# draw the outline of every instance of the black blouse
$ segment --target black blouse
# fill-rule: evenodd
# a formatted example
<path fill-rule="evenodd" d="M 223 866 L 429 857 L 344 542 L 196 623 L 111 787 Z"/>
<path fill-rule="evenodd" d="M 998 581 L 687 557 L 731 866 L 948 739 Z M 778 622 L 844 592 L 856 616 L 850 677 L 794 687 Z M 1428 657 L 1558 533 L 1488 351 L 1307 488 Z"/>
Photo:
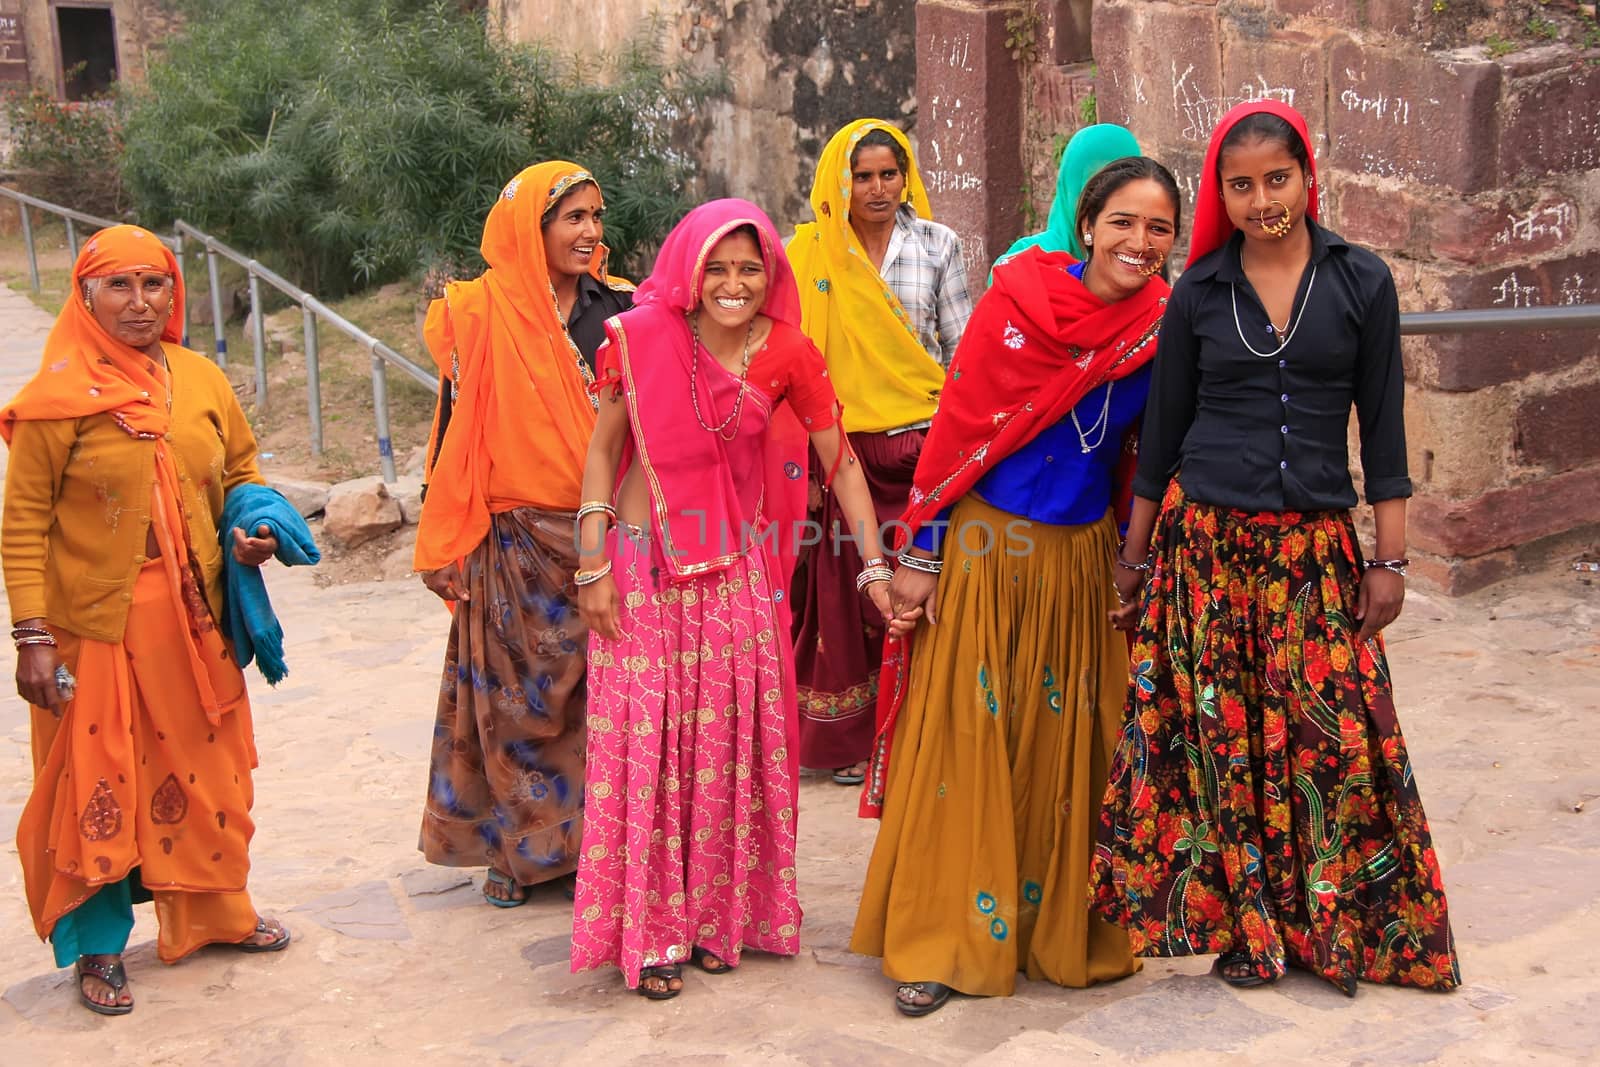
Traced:
<path fill-rule="evenodd" d="M 1410 496 L 1403 413 L 1403 375 L 1396 289 L 1388 267 L 1374 254 L 1307 220 L 1313 251 L 1296 295 L 1287 343 L 1282 346 L 1240 264 L 1241 233 L 1185 271 L 1174 288 L 1161 328 L 1150 396 L 1143 419 L 1135 494 L 1159 501 L 1175 471 L 1186 496 L 1197 502 L 1252 511 L 1342 510 L 1358 503 L 1349 468 L 1347 433 L 1352 403 L 1357 411 L 1366 496 L 1369 503 Z"/>
<path fill-rule="evenodd" d="M 633 302 L 633 288 L 624 284 L 614 288 L 586 274 L 579 277 L 577 297 L 567 324 L 567 333 L 593 372 L 597 352 L 605 339 L 604 324 L 607 319 L 630 309 Z M 438 430 L 435 447 L 435 459 L 441 446 L 453 412 L 453 405 L 450 394 L 450 383 L 447 378 L 442 384 L 438 400 Z"/>

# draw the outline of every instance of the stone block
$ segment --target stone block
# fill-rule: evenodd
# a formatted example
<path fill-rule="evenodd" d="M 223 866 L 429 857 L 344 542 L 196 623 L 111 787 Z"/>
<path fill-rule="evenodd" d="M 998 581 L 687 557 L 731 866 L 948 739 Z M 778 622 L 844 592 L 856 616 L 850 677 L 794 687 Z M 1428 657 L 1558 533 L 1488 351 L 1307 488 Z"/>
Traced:
<path fill-rule="evenodd" d="M 1324 221 L 1344 237 L 1379 253 L 1401 252 L 1411 248 L 1418 229 L 1419 203 L 1406 190 L 1395 183 L 1367 177 L 1345 177 L 1337 170 L 1323 176 L 1324 193 L 1330 196 L 1325 202 Z"/>
<path fill-rule="evenodd" d="M 302 517 L 310 518 L 322 512 L 326 507 L 332 487 L 329 483 L 278 476 L 272 476 L 268 480 L 271 487 L 281 493 L 299 513 Z"/>
<path fill-rule="evenodd" d="M 1600 68 L 1581 63 L 1575 53 L 1566 58 L 1559 69 L 1512 80 L 1507 87 L 1504 106 L 1499 113 L 1500 139 L 1500 170 L 1504 180 L 1542 179 L 1553 173 L 1584 171 L 1600 167 Z"/>
<path fill-rule="evenodd" d="M 389 492 L 381 477 L 372 476 L 343 482 L 332 487 L 324 512 L 324 531 L 336 542 L 346 548 L 355 547 L 398 528 L 404 523 L 399 502 Z"/>
<path fill-rule="evenodd" d="M 1578 234 L 1581 218 L 1577 199 L 1556 194 L 1534 198 L 1524 195 L 1441 201 L 1427 210 L 1428 246 L 1432 254 L 1473 266 L 1523 259 L 1568 249 Z"/>
<path fill-rule="evenodd" d="M 1424 25 L 1424 20 L 1432 17 L 1432 0 L 1366 0 L 1361 5 L 1364 9 L 1363 26 L 1370 33 L 1382 33 L 1402 35 L 1412 41 L 1417 40 Z"/>
<path fill-rule="evenodd" d="M 408 475 L 400 477 L 396 482 L 387 486 L 389 494 L 396 499 L 401 509 L 403 522 L 407 525 L 416 525 L 420 519 L 422 486 L 422 478 Z"/>
<path fill-rule="evenodd" d="M 1326 95 L 1322 90 L 1325 81 L 1321 41 L 1309 35 L 1285 30 L 1274 31 L 1270 37 L 1261 38 L 1252 23 L 1242 23 L 1235 18 L 1225 22 L 1221 77 L 1229 107 L 1241 100 L 1265 99 L 1278 101 L 1294 107 L 1303 114 L 1314 139 L 1320 137 L 1327 128 Z M 1309 146 L 1320 155 L 1320 145 Z"/>
<path fill-rule="evenodd" d="M 1600 372 L 1587 376 L 1589 380 L 1559 387 L 1548 392 L 1524 395 L 1520 399 L 1514 419 L 1514 451 L 1521 463 L 1539 466 L 1553 473 L 1600 461 Z M 1597 347 L 1591 342 L 1591 352 Z"/>
<path fill-rule="evenodd" d="M 1006 47 L 1006 21 L 1014 9 L 998 6 L 977 8 L 951 0 L 925 0 L 917 5 L 917 62 L 919 159 L 936 218 L 953 228 L 960 237 L 974 292 L 981 292 L 991 261 L 1021 229 L 1022 202 L 1017 193 L 1026 184 L 1021 152 L 1022 86 L 1020 68 Z"/>
<path fill-rule="evenodd" d="M 1474 558 L 1553 536 L 1584 526 L 1600 524 L 1600 463 L 1502 488 L 1494 489 L 1463 499 L 1427 492 L 1419 493 L 1411 500 L 1408 519 L 1408 539 L 1415 548 L 1442 557 Z"/>
<path fill-rule="evenodd" d="M 1419 53 L 1413 46 L 1386 48 L 1342 38 L 1331 43 L 1328 58 L 1328 162 L 1353 172 L 1423 184 L 1443 185 L 1468 194 L 1494 187 L 1497 179 L 1498 123 L 1482 121 L 1497 105 L 1502 81 L 1499 67 L 1470 53 Z"/>
<path fill-rule="evenodd" d="M 1157 2 L 1103 2 L 1094 4 L 1093 30 L 1096 54 L 1101 58 L 1097 95 L 1101 121 L 1120 123 L 1136 131 L 1142 144 L 1160 153 L 1184 143 L 1196 145 L 1202 153 L 1216 122 L 1237 100 L 1223 92 L 1221 34 L 1215 11 L 1207 7 Z M 1113 64 L 1104 57 L 1117 57 Z"/>
<path fill-rule="evenodd" d="M 1412 386 L 1406 389 L 1405 405 L 1409 470 L 1415 490 L 1464 498 L 1503 485 L 1512 460 L 1511 447 L 1516 400 L 1514 390 L 1505 386 L 1465 392 L 1448 392 Z"/>

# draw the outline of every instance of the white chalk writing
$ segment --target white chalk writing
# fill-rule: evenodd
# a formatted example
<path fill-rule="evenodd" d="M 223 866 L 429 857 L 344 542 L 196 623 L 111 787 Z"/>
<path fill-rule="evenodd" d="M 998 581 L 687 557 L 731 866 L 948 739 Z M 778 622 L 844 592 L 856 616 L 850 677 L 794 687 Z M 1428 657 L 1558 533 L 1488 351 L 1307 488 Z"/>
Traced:
<path fill-rule="evenodd" d="M 1574 305 L 1586 303 L 1590 296 L 1590 289 L 1585 285 L 1583 276 L 1575 273 L 1563 280 L 1560 295 L 1560 303 L 1564 305 Z"/>
<path fill-rule="evenodd" d="M 1566 234 L 1574 225 L 1574 209 L 1570 203 L 1563 202 L 1553 206 L 1533 209 L 1522 215 L 1506 214 L 1508 225 L 1497 234 L 1493 243 L 1497 246 L 1506 246 L 1514 242 L 1525 243 L 1552 236 L 1558 242 L 1565 239 Z"/>
<path fill-rule="evenodd" d="M 1519 308 L 1536 306 L 1540 303 L 1538 285 L 1526 285 L 1521 283 L 1516 272 L 1512 272 L 1497 285 L 1491 286 L 1491 292 L 1496 294 L 1491 303 L 1497 305 Z"/>
<path fill-rule="evenodd" d="M 1180 73 L 1177 62 L 1172 61 L 1172 86 L 1174 107 L 1186 123 L 1180 135 L 1185 139 L 1199 141 L 1208 140 L 1212 130 L 1223 115 L 1237 103 L 1261 100 L 1275 100 L 1293 106 L 1296 89 L 1286 86 L 1274 86 L 1263 76 L 1257 75 L 1255 80 L 1241 83 L 1236 93 L 1222 92 L 1214 96 L 1207 95 L 1190 80 L 1196 68 L 1190 63 Z M 1136 80 L 1137 99 L 1144 103 L 1144 98 Z"/>
<path fill-rule="evenodd" d="M 1375 117 L 1381 121 L 1387 119 L 1397 125 L 1410 125 L 1412 103 L 1404 98 L 1381 92 L 1371 97 L 1365 96 L 1353 87 L 1344 90 L 1339 97 L 1341 104 L 1349 111 L 1365 116 Z M 1347 68 L 1345 74 L 1353 80 L 1357 79 L 1356 72 Z"/>

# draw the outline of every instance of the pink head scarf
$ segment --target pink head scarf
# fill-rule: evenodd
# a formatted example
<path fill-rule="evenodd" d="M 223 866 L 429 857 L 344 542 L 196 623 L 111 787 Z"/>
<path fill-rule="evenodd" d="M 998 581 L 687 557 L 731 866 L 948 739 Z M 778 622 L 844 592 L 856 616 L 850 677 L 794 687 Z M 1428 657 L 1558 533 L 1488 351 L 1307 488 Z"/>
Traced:
<path fill-rule="evenodd" d="M 663 243 L 650 276 L 636 290 L 633 308 L 607 324 L 611 342 L 618 346 L 625 377 L 630 380 L 629 412 L 639 458 L 649 469 L 654 532 L 664 545 L 667 567 L 674 578 L 687 578 L 726 567 L 748 547 L 737 543 L 746 510 L 729 471 L 725 450 L 738 446 L 706 431 L 696 420 L 689 394 L 690 361 L 699 358 L 685 314 L 699 306 L 706 259 L 718 242 L 743 225 L 755 228 L 769 283 L 762 314 L 799 329 L 798 286 L 775 227 L 760 207 L 742 199 L 721 199 L 696 207 L 675 226 Z M 805 513 L 806 479 L 785 476 L 785 465 L 806 466 L 808 438 L 786 401 L 768 415 L 763 448 L 762 519 L 779 529 L 775 547 L 785 588 L 795 560 L 795 533 Z M 754 387 L 746 385 L 745 411 L 765 410 L 769 400 Z"/>

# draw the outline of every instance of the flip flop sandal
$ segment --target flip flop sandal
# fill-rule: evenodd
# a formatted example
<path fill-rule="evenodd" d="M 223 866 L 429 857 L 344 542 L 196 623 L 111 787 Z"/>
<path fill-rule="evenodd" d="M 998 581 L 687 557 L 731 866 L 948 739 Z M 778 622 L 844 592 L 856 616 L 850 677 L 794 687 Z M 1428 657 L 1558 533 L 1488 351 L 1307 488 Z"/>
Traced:
<path fill-rule="evenodd" d="M 86 976 L 94 977 L 109 986 L 117 998 L 127 985 L 127 975 L 123 964 L 120 960 L 113 963 L 91 962 L 80 956 L 75 965 L 75 974 L 80 1002 L 95 1013 L 110 1016 L 130 1015 L 135 1005 L 118 1003 L 104 1004 L 91 999 L 83 988 L 82 978 Z"/>
<path fill-rule="evenodd" d="M 919 1017 L 929 1015 L 943 1007 L 950 998 L 952 991 L 950 987 L 938 982 L 902 983 L 896 991 L 895 1006 L 900 1013 L 909 1017 Z M 928 995 L 932 998 L 928 1004 L 915 1004 L 905 998 L 920 995 Z"/>
<path fill-rule="evenodd" d="M 239 951 L 250 953 L 274 952 L 282 950 L 290 943 L 291 935 L 287 928 L 280 923 L 276 927 L 277 936 L 273 940 L 263 943 L 239 942 L 234 945 Z M 274 927 L 268 924 L 266 919 L 259 917 L 253 934 L 274 934 Z"/>
<path fill-rule="evenodd" d="M 864 771 L 858 771 L 852 765 L 835 769 L 832 773 L 832 782 L 844 786 L 855 786 L 863 784 L 866 776 Z"/>
<path fill-rule="evenodd" d="M 1270 980 L 1262 976 L 1253 969 L 1243 974 L 1230 974 L 1228 969 L 1243 964 L 1253 966 L 1250 956 L 1247 952 L 1235 950 L 1221 954 L 1213 965 L 1213 973 L 1230 985 L 1239 988 L 1252 988 L 1268 984 Z"/>
<path fill-rule="evenodd" d="M 724 975 L 733 971 L 734 967 L 712 952 L 696 945 L 691 950 L 691 959 L 696 966 L 705 973 L 712 975 Z"/>
<path fill-rule="evenodd" d="M 527 891 L 509 876 L 490 867 L 487 874 L 484 889 L 484 898 L 487 903 L 498 908 L 512 908 L 522 906 L 527 901 Z M 492 896 L 486 891 L 490 883 L 504 887 L 509 891 L 518 892 L 520 895 L 507 899 Z"/>
<path fill-rule="evenodd" d="M 650 1000 L 666 1000 L 676 998 L 682 991 L 682 987 L 673 990 L 669 985 L 661 989 L 651 989 L 645 985 L 645 979 L 660 979 L 664 985 L 674 980 L 681 980 L 681 966 L 677 964 L 644 967 L 640 973 L 640 983 L 637 987 L 638 994 Z"/>

